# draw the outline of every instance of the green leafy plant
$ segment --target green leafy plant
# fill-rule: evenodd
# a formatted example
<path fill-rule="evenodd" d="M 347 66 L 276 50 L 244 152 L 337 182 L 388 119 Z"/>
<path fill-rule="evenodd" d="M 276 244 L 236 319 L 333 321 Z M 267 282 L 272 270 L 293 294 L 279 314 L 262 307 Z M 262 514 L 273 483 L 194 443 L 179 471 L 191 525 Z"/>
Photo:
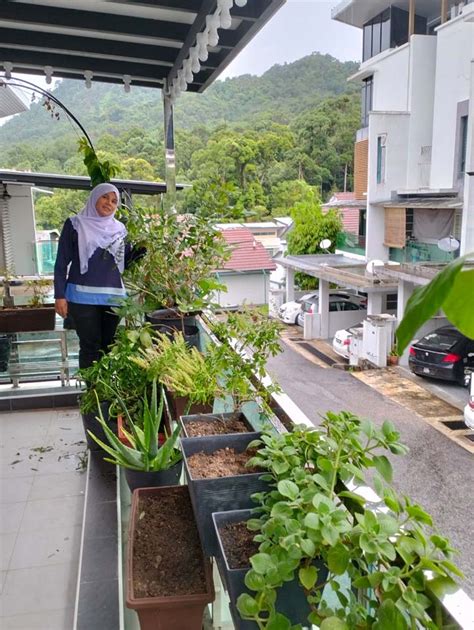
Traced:
<path fill-rule="evenodd" d="M 197 215 L 184 215 L 168 214 L 162 209 L 147 219 L 146 238 L 140 242 L 146 247 L 146 253 L 135 267 L 128 281 L 129 286 L 141 296 L 146 313 L 162 308 L 171 308 L 181 314 L 203 310 L 211 305 L 215 292 L 225 290 L 225 286 L 218 282 L 215 272 L 223 268 L 224 262 L 228 256 L 224 240 L 215 228 L 216 217 L 207 218 Z"/>
<path fill-rule="evenodd" d="M 176 446 L 179 436 L 180 428 L 178 424 L 172 433 L 160 447 L 158 433 L 162 418 L 165 394 L 162 388 L 159 403 L 157 383 L 155 379 L 152 384 L 152 390 L 150 403 L 146 394 L 143 401 L 141 418 L 132 417 L 127 406 L 116 391 L 115 395 L 125 416 L 129 430 L 124 432 L 132 447 L 125 446 L 108 426 L 104 419 L 99 405 L 99 420 L 110 444 L 106 444 L 98 438 L 89 430 L 90 435 L 110 457 L 104 459 L 112 463 L 129 469 L 148 472 L 166 470 L 170 468 L 180 461 L 182 457 L 181 452 Z"/>
<path fill-rule="evenodd" d="M 45 304 L 46 297 L 52 286 L 52 280 L 45 278 L 37 278 L 39 279 L 31 280 L 26 282 L 26 287 L 32 290 L 32 295 L 28 301 L 28 305 L 34 307 L 39 307 Z"/>
<path fill-rule="evenodd" d="M 84 155 L 84 162 L 91 181 L 91 186 L 94 187 L 98 184 L 108 182 L 120 172 L 120 167 L 116 164 L 108 160 L 100 161 L 93 147 L 85 136 L 78 141 L 79 147 L 79 152 Z"/>
<path fill-rule="evenodd" d="M 251 567 L 245 578 L 246 587 L 254 594 L 241 594 L 236 604 L 242 617 L 254 621 L 260 630 L 300 628 L 275 609 L 276 593 L 285 581 L 297 579 L 306 596 L 310 609 L 308 620 L 322 629 L 350 630 L 354 629 L 401 630 L 418 627 L 436 628 L 426 611 L 431 604 L 426 569 L 445 579 L 461 575 L 451 560 L 453 550 L 448 541 L 434 530 L 431 517 L 422 508 L 405 497 L 399 498 L 391 486 L 392 470 L 390 462 L 380 449 L 403 455 L 407 449 L 399 441 L 399 436 L 391 423 L 385 422 L 381 429 L 344 411 L 340 414 L 327 413 L 320 429 L 295 428 L 295 432 L 278 435 L 265 434 L 249 446 L 259 450 L 247 465 L 266 468 L 266 478 L 274 485 L 271 491 L 257 495 L 259 516 L 248 521 L 247 527 L 256 533 L 255 539 L 259 544 L 259 552 L 250 559 Z M 346 489 L 349 482 L 365 484 L 365 471 L 376 468 L 375 488 L 383 498 L 382 505 L 375 512 L 358 493 Z M 327 584 L 334 596 L 331 603 L 322 591 Z"/>

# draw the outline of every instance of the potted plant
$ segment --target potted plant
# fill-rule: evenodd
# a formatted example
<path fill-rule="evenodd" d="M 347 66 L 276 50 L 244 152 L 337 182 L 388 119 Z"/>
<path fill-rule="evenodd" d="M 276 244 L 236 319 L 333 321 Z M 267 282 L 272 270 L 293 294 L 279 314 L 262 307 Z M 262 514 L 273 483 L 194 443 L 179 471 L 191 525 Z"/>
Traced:
<path fill-rule="evenodd" d="M 137 488 L 178 484 L 182 468 L 182 456 L 177 444 L 179 437 L 180 428 L 178 424 L 171 435 L 160 446 L 159 439 L 159 430 L 163 413 L 164 397 L 163 390 L 158 403 L 158 392 L 156 379 L 152 384 L 152 392 L 150 402 L 145 392 L 142 408 L 142 414 L 139 418 L 131 416 L 125 403 L 116 392 L 115 396 L 121 406 L 131 432 L 124 430 L 127 438 L 131 446 L 124 445 L 110 428 L 105 421 L 100 408 L 98 419 L 108 441 L 108 445 L 89 430 L 89 434 L 110 457 L 105 460 L 124 468 L 128 485 L 132 491 Z"/>
<path fill-rule="evenodd" d="M 215 227 L 216 218 L 197 215 L 175 215 L 162 209 L 148 218 L 146 246 L 146 253 L 129 278 L 129 286 L 139 294 L 149 321 L 155 326 L 162 330 L 179 328 L 184 333 L 184 325 L 193 325 L 192 314 L 201 311 L 210 305 L 216 291 L 225 290 L 225 287 L 218 282 L 215 274 L 216 270 L 222 268 L 225 260 L 228 256 L 224 240 Z"/>
<path fill-rule="evenodd" d="M 212 512 L 248 508 L 254 506 L 250 495 L 268 488 L 267 482 L 261 479 L 262 471 L 258 467 L 249 465 L 253 452 L 247 450 L 248 445 L 258 437 L 260 433 L 244 433 L 240 434 L 212 435 L 205 438 L 183 438 L 181 442 L 186 476 L 197 524 L 206 554 L 215 556 L 217 551 L 217 540 L 212 525 Z"/>
<path fill-rule="evenodd" d="M 399 357 L 397 348 L 396 343 L 392 348 L 387 358 L 388 358 L 388 364 L 392 366 L 395 366 L 399 364 Z"/>
<path fill-rule="evenodd" d="M 346 630 L 353 628 L 382 629 L 421 627 L 434 628 L 426 611 L 430 604 L 430 584 L 425 572 L 428 568 L 437 576 L 446 578 L 461 574 L 451 561 L 453 550 L 446 539 L 433 530 L 431 517 L 419 506 L 405 497 L 399 498 L 391 485 L 392 469 L 389 461 L 380 448 L 398 455 L 407 452 L 392 424 L 386 421 L 381 429 L 348 413 L 337 414 L 328 413 L 320 429 L 296 428 L 293 433 L 263 436 L 256 455 L 249 463 L 265 468 L 275 488 L 260 495 L 260 514 L 247 521 L 247 527 L 256 533 L 254 540 L 259 544 L 259 552 L 250 558 L 252 569 L 245 575 L 245 585 L 252 595 L 242 592 L 236 601 L 241 616 L 260 630 L 274 627 L 289 628 L 296 622 L 277 608 L 277 592 L 285 582 L 296 579 L 304 590 L 309 608 L 308 622 L 323 628 Z M 385 508 L 375 511 L 361 496 L 347 489 L 347 482 L 365 483 L 365 470 L 374 468 L 378 471 L 373 482 Z M 324 582 L 330 586 L 334 595 L 331 602 L 324 597 L 318 566 L 326 567 L 328 574 Z M 346 577 L 346 587 L 341 586 L 341 575 Z"/>
<path fill-rule="evenodd" d="M 13 297 L 11 296 L 10 287 L 13 283 L 22 282 L 20 277 L 16 281 L 12 275 L 4 274 L 3 285 L 4 292 L 3 299 L 3 307 L 0 311 L 0 332 L 12 333 L 45 330 L 54 330 L 55 324 L 55 310 L 54 305 L 45 304 L 46 297 L 52 286 L 52 280 L 45 278 L 39 278 L 27 281 L 26 284 L 27 289 L 33 292 L 26 305 L 22 306 L 14 306 Z"/>
<path fill-rule="evenodd" d="M 202 630 L 204 608 L 215 599 L 210 561 L 204 558 L 198 532 L 195 523 L 187 486 L 167 487 L 138 489 L 133 493 L 128 537 L 126 599 L 127 606 L 137 611 L 141 630 Z"/>

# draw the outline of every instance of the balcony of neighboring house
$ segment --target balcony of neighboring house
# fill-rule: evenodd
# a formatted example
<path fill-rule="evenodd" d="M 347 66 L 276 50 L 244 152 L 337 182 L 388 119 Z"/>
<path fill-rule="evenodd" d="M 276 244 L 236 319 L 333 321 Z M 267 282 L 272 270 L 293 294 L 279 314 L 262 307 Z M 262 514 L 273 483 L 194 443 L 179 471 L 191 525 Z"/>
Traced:
<path fill-rule="evenodd" d="M 337 192 L 332 195 L 330 200 L 322 206 L 323 212 L 333 209 L 337 210 L 340 216 L 342 224 L 342 229 L 337 238 L 336 243 L 336 250 L 358 257 L 365 257 L 366 233 L 366 203 L 364 199 L 358 199 L 355 192 Z"/>

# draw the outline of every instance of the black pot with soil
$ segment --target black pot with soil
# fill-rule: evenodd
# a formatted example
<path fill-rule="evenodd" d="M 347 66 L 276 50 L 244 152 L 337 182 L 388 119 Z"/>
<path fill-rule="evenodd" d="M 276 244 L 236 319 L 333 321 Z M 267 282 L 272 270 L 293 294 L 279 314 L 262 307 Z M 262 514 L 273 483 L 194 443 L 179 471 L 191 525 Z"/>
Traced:
<path fill-rule="evenodd" d="M 162 327 L 166 329 L 179 330 L 183 331 L 183 326 L 196 326 L 196 313 L 184 314 L 181 316 L 178 310 L 165 308 L 163 309 L 159 309 L 145 315 L 145 320 L 151 323 L 153 328 L 158 328 Z"/>
<path fill-rule="evenodd" d="M 198 414 L 182 416 L 179 419 L 184 437 L 200 437 L 208 435 L 212 435 L 242 433 L 254 432 L 254 429 L 243 412 L 229 412 L 227 413 Z"/>
<path fill-rule="evenodd" d="M 243 593 L 256 595 L 245 586 L 245 575 L 251 568 L 250 557 L 258 552 L 258 543 L 252 541 L 257 532 L 247 530 L 246 523 L 252 516 L 251 510 L 235 510 L 227 512 L 217 512 L 212 515 L 214 529 L 218 542 L 218 549 L 216 558 L 218 569 L 229 596 L 231 613 L 236 630 L 258 630 L 258 626 L 255 622 L 242 619 L 236 607 L 237 599 Z M 294 580 L 284 583 L 281 588 L 277 589 L 276 610 L 286 616 L 294 624 L 308 625 L 307 618 L 311 611 L 303 589 L 296 575 Z M 318 584 L 325 582 L 328 574 L 327 567 L 320 563 L 316 565 L 318 569 Z"/>
<path fill-rule="evenodd" d="M 109 444 L 107 437 L 100 422 L 97 419 L 99 412 L 97 411 L 86 413 L 81 413 L 87 446 L 91 451 L 99 451 L 103 449 L 92 439 L 88 432 L 90 430 L 95 436 L 106 444 Z M 105 401 L 100 403 L 102 415 L 106 423 L 113 432 L 117 434 L 117 422 L 116 418 L 110 418 L 109 411 L 110 402 Z"/>
<path fill-rule="evenodd" d="M 129 528 L 127 558 L 127 585 L 126 604 L 137 612 L 141 630 L 202 630 L 204 608 L 214 600 L 211 565 L 204 557 L 198 532 L 195 522 L 187 486 L 138 489 L 133 493 Z"/>
<path fill-rule="evenodd" d="M 131 492 L 139 488 L 143 488 L 178 485 L 180 480 L 183 465 L 182 460 L 168 469 L 157 471 L 139 471 L 126 468 L 124 469 L 124 473 Z"/>
<path fill-rule="evenodd" d="M 0 333 L 12 333 L 36 331 L 45 331 L 54 330 L 55 326 L 55 306 L 49 306 L 29 307 L 27 306 L 19 307 L 7 307 L 0 308 Z"/>
<path fill-rule="evenodd" d="M 270 485 L 261 478 L 265 471 L 245 467 L 246 462 L 255 454 L 246 450 L 250 442 L 260 437 L 261 433 L 247 433 L 243 434 L 230 434 L 191 438 L 185 438 L 181 440 L 186 475 L 197 524 L 206 554 L 215 557 L 218 547 L 217 540 L 212 523 L 212 512 L 249 508 L 255 505 L 251 498 L 252 493 L 268 491 Z"/>

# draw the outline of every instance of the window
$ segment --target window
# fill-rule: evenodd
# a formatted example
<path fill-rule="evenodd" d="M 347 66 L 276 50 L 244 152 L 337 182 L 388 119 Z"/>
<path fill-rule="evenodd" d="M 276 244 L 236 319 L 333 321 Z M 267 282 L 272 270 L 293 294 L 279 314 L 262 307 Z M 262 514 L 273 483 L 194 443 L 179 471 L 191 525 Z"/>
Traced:
<path fill-rule="evenodd" d="M 369 114 L 372 109 L 373 105 L 373 77 L 371 76 L 363 81 L 362 94 L 361 101 L 362 101 L 361 124 L 362 127 L 368 127 L 369 121 Z"/>
<path fill-rule="evenodd" d="M 364 25 L 363 34 L 363 62 L 385 50 L 399 46 L 408 42 L 408 27 L 409 15 L 407 11 L 392 6 L 376 16 Z M 415 14 L 415 34 L 427 34 L 427 19 Z"/>
<path fill-rule="evenodd" d="M 340 303 L 340 310 L 345 311 L 351 311 L 360 310 L 360 307 L 356 304 L 352 302 L 346 301 L 348 302 L 344 302 Z"/>
<path fill-rule="evenodd" d="M 460 136 L 459 169 L 459 175 L 463 175 L 466 170 L 467 141 L 468 123 L 468 116 L 462 116 L 460 120 Z"/>
<path fill-rule="evenodd" d="M 377 184 L 385 183 L 386 152 L 386 135 L 382 135 L 377 137 Z"/>

